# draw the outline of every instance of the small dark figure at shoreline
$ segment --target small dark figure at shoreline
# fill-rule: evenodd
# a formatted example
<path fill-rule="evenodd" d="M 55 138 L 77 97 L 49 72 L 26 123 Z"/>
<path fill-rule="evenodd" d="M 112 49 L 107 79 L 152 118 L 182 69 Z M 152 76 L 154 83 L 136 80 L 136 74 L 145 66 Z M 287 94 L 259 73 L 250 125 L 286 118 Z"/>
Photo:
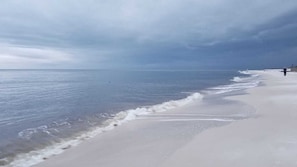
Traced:
<path fill-rule="evenodd" d="M 286 76 L 287 70 L 285 67 L 283 70 L 284 76 Z"/>

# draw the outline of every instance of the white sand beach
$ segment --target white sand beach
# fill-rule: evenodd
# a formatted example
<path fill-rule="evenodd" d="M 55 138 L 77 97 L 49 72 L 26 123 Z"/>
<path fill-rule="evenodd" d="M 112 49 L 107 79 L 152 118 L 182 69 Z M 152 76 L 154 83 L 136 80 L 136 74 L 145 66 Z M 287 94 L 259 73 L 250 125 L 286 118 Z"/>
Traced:
<path fill-rule="evenodd" d="M 279 70 L 265 70 L 252 72 L 261 75 L 261 86 L 249 89 L 243 94 L 228 97 L 225 101 L 219 100 L 207 105 L 200 101 L 176 108 L 171 111 L 144 116 L 142 116 L 135 120 L 119 126 L 112 130 L 85 141 L 79 145 L 66 150 L 63 154 L 51 157 L 34 167 L 63 167 L 67 166 L 76 167 L 117 167 L 121 166 L 128 167 L 226 167 L 234 166 L 245 167 L 270 167 L 274 166 L 289 167 L 297 166 L 297 73 L 290 72 L 285 78 Z M 242 119 L 242 115 L 247 115 L 248 111 L 255 111 L 254 115 L 247 119 Z"/>

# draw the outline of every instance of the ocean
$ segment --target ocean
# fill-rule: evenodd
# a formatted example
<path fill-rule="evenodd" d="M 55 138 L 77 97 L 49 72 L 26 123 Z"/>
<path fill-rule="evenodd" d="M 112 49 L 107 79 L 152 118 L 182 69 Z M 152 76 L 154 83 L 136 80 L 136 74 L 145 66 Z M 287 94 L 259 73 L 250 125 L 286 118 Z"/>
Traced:
<path fill-rule="evenodd" d="M 241 90 L 259 85 L 256 76 L 252 76 L 245 72 L 221 70 L 212 71 L 208 70 L 200 71 L 150 71 L 116 70 L 0 70 L 0 166 L 24 166 L 22 162 L 29 161 L 33 164 L 41 161 L 43 156 L 53 154 L 59 154 L 70 145 L 75 145 L 87 138 L 89 138 L 104 131 L 111 130 L 115 127 L 134 119 L 139 115 L 165 111 L 200 99 L 208 94 L 221 94 Z"/>

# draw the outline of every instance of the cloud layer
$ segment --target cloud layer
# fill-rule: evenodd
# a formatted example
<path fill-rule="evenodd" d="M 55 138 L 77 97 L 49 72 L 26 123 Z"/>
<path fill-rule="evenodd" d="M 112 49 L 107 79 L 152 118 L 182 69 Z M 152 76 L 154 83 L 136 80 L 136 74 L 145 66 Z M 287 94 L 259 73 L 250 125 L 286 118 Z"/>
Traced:
<path fill-rule="evenodd" d="M 281 66 L 290 63 L 297 63 L 296 49 L 297 23 L 296 19 L 297 11 L 297 2 L 292 0 L 284 2 L 279 0 L 253 0 L 244 2 L 235 0 L 161 0 L 157 1 L 147 0 L 116 0 L 112 1 L 102 0 L 25 0 L 2 0 L 0 7 L 0 68 L 128 68 L 146 67 L 151 68 L 195 68 L 218 67 Z"/>

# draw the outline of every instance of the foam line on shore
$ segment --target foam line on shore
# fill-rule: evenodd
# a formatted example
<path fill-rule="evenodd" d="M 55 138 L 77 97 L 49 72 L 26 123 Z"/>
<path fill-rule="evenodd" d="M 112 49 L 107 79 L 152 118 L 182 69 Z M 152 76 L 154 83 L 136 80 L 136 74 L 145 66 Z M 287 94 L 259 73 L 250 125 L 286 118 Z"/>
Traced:
<path fill-rule="evenodd" d="M 165 122 L 170 122 L 185 121 L 212 121 L 227 122 L 232 122 L 237 120 L 231 119 L 227 119 L 211 118 L 207 118 L 209 119 L 203 118 L 199 118 L 195 119 L 162 119 L 158 121 Z"/>
<path fill-rule="evenodd" d="M 222 167 L 238 166 L 245 167 L 259 166 L 264 167 L 276 166 L 295 167 L 297 163 L 296 157 L 297 155 L 297 140 L 296 119 L 297 115 L 296 111 L 297 89 L 297 73 L 289 73 L 286 77 L 278 70 L 266 70 L 255 72 L 261 75 L 261 82 L 263 82 L 263 86 L 248 90 L 246 94 L 242 94 L 228 97 L 228 99 L 239 101 L 254 107 L 259 116 L 255 119 L 248 119 L 236 122 L 227 126 L 215 128 L 197 136 L 185 146 L 177 151 L 162 163 L 161 167 L 174 167 L 185 166 L 190 167 L 199 164 L 198 166 L 209 167 L 217 166 Z M 287 101 L 285 97 L 289 97 L 292 101 Z"/>
<path fill-rule="evenodd" d="M 103 126 L 95 128 L 72 139 L 66 140 L 61 143 L 57 143 L 40 150 L 32 151 L 26 154 L 19 155 L 8 167 L 27 167 L 39 163 L 43 161 L 49 157 L 55 155 L 60 154 L 70 147 L 75 146 L 79 144 L 84 140 L 95 136 L 101 133 L 112 130 L 118 126 L 135 119 L 140 116 L 149 115 L 153 113 L 158 113 L 168 111 L 172 109 L 186 105 L 193 102 L 197 102 L 203 99 L 203 95 L 197 92 L 183 99 L 178 100 L 174 100 L 151 106 L 146 106 L 124 111 L 122 111 L 115 115 L 112 119 L 106 120 L 103 124 Z M 230 119 L 204 118 L 198 118 L 196 119 L 163 119 L 164 122 L 173 121 L 210 121 L 231 122 L 236 120 Z M 250 81 L 242 79 L 240 82 L 238 78 L 238 82 L 243 86 L 238 87 L 235 89 L 229 89 L 230 85 L 225 85 L 220 93 L 224 93 L 228 90 L 227 92 L 238 90 L 246 89 L 252 87 L 244 85 L 244 82 L 248 82 Z M 257 76 L 252 76 L 252 78 L 249 77 L 251 82 Z M 258 85 L 258 83 L 251 85 L 254 87 Z M 250 75 L 247 71 L 243 73 Z M 219 91 L 214 89 L 217 94 Z"/>
<path fill-rule="evenodd" d="M 260 84 L 259 78 L 259 74 L 256 74 L 251 71 L 247 71 L 239 71 L 239 73 L 246 75 L 248 76 L 241 76 L 243 77 L 236 76 L 232 79 L 231 80 L 233 83 L 226 85 L 222 85 L 214 87 L 209 89 L 210 90 L 209 93 L 212 94 L 222 94 L 230 92 L 243 90 L 251 88 L 256 87 Z"/>
<path fill-rule="evenodd" d="M 145 107 L 141 107 L 134 109 L 122 111 L 115 115 L 112 119 L 106 120 L 103 124 L 103 126 L 95 128 L 72 139 L 65 140 L 65 141 L 60 143 L 56 143 L 45 148 L 39 150 L 35 150 L 25 154 L 21 154 L 16 157 L 14 161 L 13 161 L 5 167 L 26 167 L 34 165 L 41 162 L 45 160 L 49 157 L 55 155 L 63 153 L 67 149 L 71 147 L 76 146 L 86 139 L 91 138 L 101 133 L 112 130 L 116 127 L 121 125 L 129 121 L 135 120 L 138 116 L 143 115 L 148 115 L 152 113 L 164 112 L 190 103 L 192 102 L 201 100 L 203 97 L 203 95 L 197 92 L 183 99 L 177 100 L 173 100 L 159 104 Z"/>

